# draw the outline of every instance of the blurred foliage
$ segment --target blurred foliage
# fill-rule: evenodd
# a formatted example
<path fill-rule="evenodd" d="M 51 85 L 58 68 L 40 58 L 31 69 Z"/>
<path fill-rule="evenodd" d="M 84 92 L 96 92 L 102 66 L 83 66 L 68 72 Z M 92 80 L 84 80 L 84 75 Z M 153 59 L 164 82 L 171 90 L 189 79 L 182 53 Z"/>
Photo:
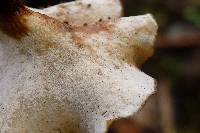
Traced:
<path fill-rule="evenodd" d="M 190 21 L 196 26 L 199 28 L 200 28 L 200 8 L 196 6 L 188 6 L 190 7 L 186 7 L 183 12 L 184 18 L 189 21 Z"/>
<path fill-rule="evenodd" d="M 146 62 L 142 69 L 147 73 L 153 77 L 158 80 L 161 79 L 166 78 L 171 82 L 172 86 L 173 103 L 175 107 L 175 111 L 176 128 L 177 133 L 199 133 L 200 127 L 199 128 L 200 116 L 200 105 L 199 107 L 200 99 L 200 93 L 199 84 L 200 74 L 195 72 L 191 72 L 196 68 L 194 67 L 196 64 L 200 64 L 199 56 L 200 54 L 200 48 L 198 47 L 190 47 L 192 48 L 159 49 L 155 54 L 153 58 Z M 190 63 L 193 59 L 195 64 Z M 189 70 L 184 68 L 189 67 Z"/>

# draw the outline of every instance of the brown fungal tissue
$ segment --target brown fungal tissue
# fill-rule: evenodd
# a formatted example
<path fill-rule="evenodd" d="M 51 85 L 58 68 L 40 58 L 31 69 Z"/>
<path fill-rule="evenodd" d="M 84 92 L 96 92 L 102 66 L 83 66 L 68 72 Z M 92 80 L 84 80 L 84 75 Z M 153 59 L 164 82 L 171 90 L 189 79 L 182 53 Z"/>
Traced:
<path fill-rule="evenodd" d="M 28 29 L 27 28 L 25 24 L 25 20 L 23 18 L 24 15 L 28 15 L 25 9 L 25 8 L 20 1 L 16 0 L 14 1 L 10 0 L 6 1 L 3 0 L 1 3 L 0 8 L 0 27 L 1 31 L 10 36 L 11 36 L 15 38 L 19 38 L 24 35 L 25 35 Z"/>
<path fill-rule="evenodd" d="M 68 133 L 74 132 L 81 133 L 101 133 L 106 132 L 108 122 L 118 118 L 125 118 L 134 115 L 141 107 L 145 101 L 155 90 L 156 85 L 154 79 L 140 71 L 137 67 L 153 55 L 153 45 L 157 30 L 157 25 L 153 17 L 149 14 L 131 17 L 122 17 L 122 8 L 120 0 L 79 0 L 69 3 L 65 3 L 42 9 L 34 9 L 23 6 L 19 0 L 1 0 L 0 9 L 0 133 L 58 133 L 56 132 Z"/>

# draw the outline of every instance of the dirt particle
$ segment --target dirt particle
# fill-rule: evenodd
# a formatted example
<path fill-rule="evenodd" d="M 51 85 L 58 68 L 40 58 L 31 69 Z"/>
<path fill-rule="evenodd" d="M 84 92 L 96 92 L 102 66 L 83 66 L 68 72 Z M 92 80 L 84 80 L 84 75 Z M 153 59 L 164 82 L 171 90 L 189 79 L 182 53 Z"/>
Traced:
<path fill-rule="evenodd" d="M 89 4 L 88 3 L 87 8 L 89 8 L 93 5 Z"/>
<path fill-rule="evenodd" d="M 83 26 L 87 26 L 89 24 L 85 23 L 84 22 Z"/>
<path fill-rule="evenodd" d="M 70 23 L 68 21 L 64 21 L 64 23 L 68 25 Z"/>
<path fill-rule="evenodd" d="M 101 22 L 103 23 L 95 24 L 89 24 L 91 25 L 87 24 L 87 26 L 73 27 L 73 31 L 76 32 L 81 32 L 90 34 L 94 34 L 102 31 L 107 31 L 108 32 L 112 30 L 112 27 L 113 25 L 107 22 Z"/>
<path fill-rule="evenodd" d="M 108 112 L 106 111 L 102 113 L 102 117 L 103 116 Z"/>

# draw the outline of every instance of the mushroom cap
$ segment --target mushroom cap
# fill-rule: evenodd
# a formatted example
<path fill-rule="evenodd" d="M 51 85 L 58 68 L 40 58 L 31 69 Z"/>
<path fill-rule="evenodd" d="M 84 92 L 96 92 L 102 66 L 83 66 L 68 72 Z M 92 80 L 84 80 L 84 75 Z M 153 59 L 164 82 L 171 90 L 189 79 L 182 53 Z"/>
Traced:
<path fill-rule="evenodd" d="M 81 0 L 73 2 L 66 3 L 43 9 L 33 9 L 19 5 L 18 10 L 13 10 L 5 20 L 0 19 L 0 128 L 0 132 L 5 133 L 21 133 L 25 132 L 32 133 L 38 133 L 42 132 L 49 133 L 62 132 L 66 133 L 77 132 L 100 133 L 105 132 L 109 121 L 118 118 L 131 116 L 141 108 L 145 101 L 155 90 L 156 85 L 154 79 L 140 71 L 138 67 L 153 54 L 153 44 L 157 30 L 157 24 L 150 14 L 132 17 L 125 17 L 121 18 L 122 9 L 120 1 L 116 0 Z M 60 16 L 60 12 L 64 13 Z"/>

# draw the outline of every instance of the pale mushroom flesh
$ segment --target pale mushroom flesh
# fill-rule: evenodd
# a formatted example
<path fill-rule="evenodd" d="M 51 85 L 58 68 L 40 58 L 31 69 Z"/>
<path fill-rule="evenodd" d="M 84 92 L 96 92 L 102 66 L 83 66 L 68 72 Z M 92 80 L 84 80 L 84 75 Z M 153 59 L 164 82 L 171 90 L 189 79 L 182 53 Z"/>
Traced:
<path fill-rule="evenodd" d="M 140 71 L 138 67 L 146 61 L 153 53 L 153 45 L 157 30 L 157 25 L 154 19 L 150 14 L 132 17 L 120 17 L 123 13 L 121 4 L 119 0 L 82 0 L 61 4 L 45 9 L 34 9 L 23 6 L 18 0 L 2 0 L 3 4 L 0 7 L 7 6 L 16 9 L 12 10 L 1 10 L 0 17 L 0 133 L 60 133 L 102 133 L 106 131 L 108 121 L 118 118 L 131 116 L 141 108 L 145 101 L 151 94 L 155 92 L 156 85 L 154 79 Z"/>

